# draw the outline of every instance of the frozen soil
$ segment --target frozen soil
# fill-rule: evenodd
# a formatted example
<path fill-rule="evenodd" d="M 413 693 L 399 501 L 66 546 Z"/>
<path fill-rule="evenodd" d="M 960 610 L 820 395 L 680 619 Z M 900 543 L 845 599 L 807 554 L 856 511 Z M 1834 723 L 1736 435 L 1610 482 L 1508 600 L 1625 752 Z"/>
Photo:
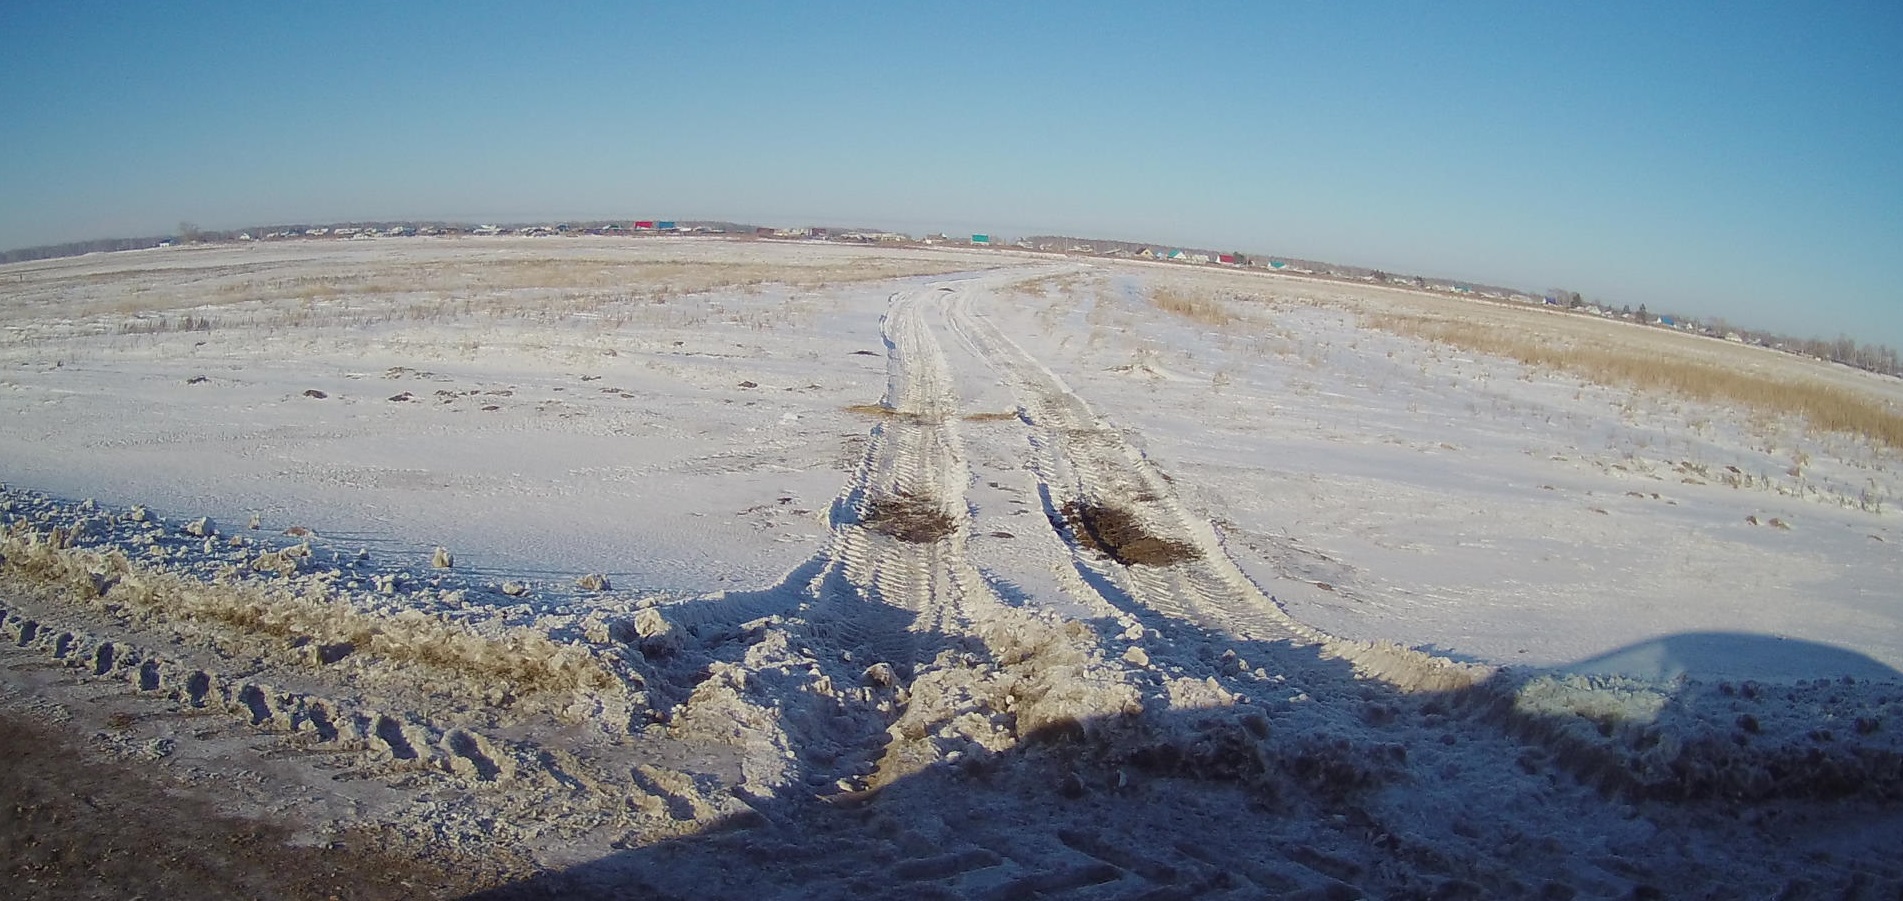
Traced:
<path fill-rule="evenodd" d="M 1623 393 L 1367 330 L 1359 318 L 1385 306 L 1456 303 L 1371 289 L 1140 266 L 1102 268 L 997 254 L 768 243 L 420 239 L 132 253 L 9 268 L 0 502 L 0 701 L 10 754 L 1 786 L 20 812 L 0 834 L 47 896 L 120 896 L 127 882 L 207 886 L 196 895 L 582 897 L 1895 897 L 1903 888 L 1903 695 L 1894 451 L 1730 411 Z M 1216 324 L 1168 314 L 1148 302 L 1157 284 L 1200 293 L 1231 312 Z"/>
<path fill-rule="evenodd" d="M 476 859 L 445 859 L 442 849 L 408 848 L 371 829 L 347 835 L 320 847 L 297 843 L 295 829 L 278 820 L 235 816 L 223 810 L 216 783 L 172 781 L 167 775 L 105 751 L 59 722 L 45 722 L 20 709 L 21 698 L 8 698 L 8 708 L 0 713 L 0 754 L 6 761 L 6 777 L 0 780 L 0 808 L 10 813 L 0 826 L 0 859 L 6 860 L 7 895 L 17 899 L 172 897 L 269 897 L 293 899 L 389 899 L 464 895 L 498 879 L 507 868 Z"/>

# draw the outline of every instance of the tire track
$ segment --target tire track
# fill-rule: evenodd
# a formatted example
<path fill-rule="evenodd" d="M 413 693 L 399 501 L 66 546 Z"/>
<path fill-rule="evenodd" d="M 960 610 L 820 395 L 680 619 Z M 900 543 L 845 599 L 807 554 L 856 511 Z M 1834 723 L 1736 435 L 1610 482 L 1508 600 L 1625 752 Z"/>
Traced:
<path fill-rule="evenodd" d="M 1458 663 L 1386 642 L 1355 642 L 1335 637 L 1295 620 L 1251 581 L 1228 555 L 1210 523 L 1188 513 L 1166 478 L 1056 375 L 972 307 L 972 292 L 954 292 L 946 311 L 951 329 L 1009 385 L 1034 433 L 1039 481 L 1049 519 L 1068 541 L 1075 563 L 1089 584 L 1114 605 L 1120 593 L 1132 603 L 1165 616 L 1241 638 L 1317 647 L 1327 656 L 1347 660 L 1364 677 L 1375 677 L 1409 691 L 1460 689 L 1484 680 L 1491 670 Z M 1132 530 L 1185 553 L 1165 566 L 1121 561 L 1090 551 L 1090 527 L 1077 513 L 1089 510 L 1115 511 L 1134 525 Z"/>
<path fill-rule="evenodd" d="M 830 803 L 851 803 L 913 774 L 973 751 L 996 752 L 1053 723 L 1078 722 L 1139 708 L 1124 664 L 1106 660 L 1089 635 L 1054 616 L 1009 606 L 969 558 L 970 515 L 965 493 L 972 476 L 957 430 L 959 403 L 951 368 L 925 317 L 947 299 L 939 289 L 895 293 L 879 323 L 887 352 L 887 386 L 858 467 L 831 507 L 831 539 L 825 549 L 772 588 L 697 598 L 655 610 L 670 625 L 650 624 L 656 634 L 676 627 L 699 641 L 688 653 L 658 655 L 663 676 L 649 687 L 682 701 L 665 715 L 672 735 L 685 740 L 737 741 L 747 758 L 760 763 L 762 794 L 811 785 Z"/>
<path fill-rule="evenodd" d="M 848 586 L 868 600 L 910 612 L 917 616 L 908 631 L 953 636 L 971 632 L 970 600 L 988 591 L 963 559 L 967 528 L 963 496 L 966 466 L 953 423 L 958 406 L 944 354 L 926 327 L 920 308 L 938 292 L 913 291 L 895 294 L 880 324 L 887 350 L 887 389 L 881 405 L 882 421 L 873 429 L 860 475 L 844 494 L 851 506 L 849 521 L 835 522 L 832 554 Z M 908 648 L 893 648 L 889 655 L 908 667 L 924 662 Z"/>
<path fill-rule="evenodd" d="M 780 718 L 788 747 L 879 746 L 892 722 L 907 715 L 913 684 L 951 660 L 990 656 L 979 620 L 993 621 L 1004 606 L 965 555 L 968 528 L 964 490 L 970 476 L 955 427 L 958 404 L 945 355 L 923 320 L 923 308 L 944 296 L 928 288 L 894 293 L 880 322 L 887 360 L 887 385 L 855 473 L 831 504 L 831 538 L 823 551 L 770 589 L 716 595 L 664 608 L 666 619 L 703 640 L 709 653 L 750 670 L 775 666 L 809 687 L 801 703 L 812 707 L 811 716 Z M 763 652 L 767 632 L 784 628 L 790 639 L 781 651 Z M 850 777 L 863 758 L 857 753 L 843 755 L 836 766 Z M 689 659 L 679 665 L 706 677 L 699 663 Z"/>
<path fill-rule="evenodd" d="M 904 676 L 933 657 L 947 639 L 970 634 L 968 600 L 988 590 L 964 561 L 965 515 L 963 496 L 966 466 L 953 426 L 957 405 L 944 355 L 923 322 L 919 307 L 932 299 L 924 289 L 893 294 L 880 323 L 887 356 L 887 385 L 878 410 L 880 422 L 871 429 L 854 474 L 832 502 L 831 533 L 826 549 L 770 589 L 719 595 L 667 611 L 672 620 L 702 633 L 776 615 L 798 618 L 806 638 L 849 661 L 890 663 Z"/>

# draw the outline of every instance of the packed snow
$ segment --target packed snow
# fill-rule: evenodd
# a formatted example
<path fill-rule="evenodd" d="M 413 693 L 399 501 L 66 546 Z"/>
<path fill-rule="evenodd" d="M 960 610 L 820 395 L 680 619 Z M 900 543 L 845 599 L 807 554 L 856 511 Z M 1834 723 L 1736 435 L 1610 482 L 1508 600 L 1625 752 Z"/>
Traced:
<path fill-rule="evenodd" d="M 242 772 L 258 810 L 299 815 L 312 836 L 365 822 L 474 852 L 504 846 L 534 861 L 501 895 L 526 892 L 732 896 L 1712 896 L 1903 887 L 1887 849 L 1903 834 L 1902 453 L 1758 413 L 1613 387 L 1380 330 L 1379 315 L 1401 309 L 1537 328 L 1551 313 L 1285 276 L 965 250 L 715 239 L 410 239 L 160 249 L 0 267 L 0 452 L 7 699 L 83 720 L 99 684 L 158 714 L 99 729 L 122 752 L 205 779 Z M 1753 348 L 1673 336 L 1682 351 L 1854 386 L 1903 409 L 1903 385 Z M 302 770 L 245 744 L 257 734 L 311 752 Z M 1157 293 L 1195 297 L 1221 315 L 1179 315 Z M 222 710 L 222 732 L 183 725 Z"/>

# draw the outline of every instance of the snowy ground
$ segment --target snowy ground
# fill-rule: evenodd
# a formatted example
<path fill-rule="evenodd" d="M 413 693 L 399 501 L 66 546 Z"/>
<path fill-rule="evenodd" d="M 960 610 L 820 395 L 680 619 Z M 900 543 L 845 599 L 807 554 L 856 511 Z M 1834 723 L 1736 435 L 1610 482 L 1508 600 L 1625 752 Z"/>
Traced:
<path fill-rule="evenodd" d="M 6 481 L 5 697 L 204 786 L 230 775 L 227 802 L 320 836 L 364 824 L 473 853 L 500 847 L 550 870 L 510 891 L 646 888 L 663 896 L 904 895 L 1614 897 L 1898 890 L 1903 872 L 1884 852 L 1903 834 L 1902 454 L 1748 413 L 1604 387 L 1367 328 L 1380 311 L 1422 309 L 1490 324 L 1563 329 L 1855 386 L 1903 405 L 1903 385 L 1748 348 L 1416 294 L 1264 276 L 953 251 L 702 240 L 416 239 L 159 250 L 0 267 L 0 478 Z M 1150 303 L 1159 286 L 1219 302 L 1225 321 L 1174 316 Z"/>

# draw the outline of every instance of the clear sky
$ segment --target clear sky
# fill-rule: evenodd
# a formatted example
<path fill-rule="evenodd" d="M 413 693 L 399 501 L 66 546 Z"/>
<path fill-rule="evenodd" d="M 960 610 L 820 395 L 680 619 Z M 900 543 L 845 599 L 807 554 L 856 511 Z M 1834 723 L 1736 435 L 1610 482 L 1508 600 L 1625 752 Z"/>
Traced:
<path fill-rule="evenodd" d="M 1832 2 L 878 3 L 41 3 L 0 1 L 0 248 L 171 231 L 183 220 L 208 228 L 357 219 L 719 218 L 768 224 L 834 223 L 1017 235 L 1054 232 L 1242 249 L 1542 289 L 1563 286 L 1609 302 L 1706 315 L 1800 335 L 1903 342 L 1903 2 Z"/>

